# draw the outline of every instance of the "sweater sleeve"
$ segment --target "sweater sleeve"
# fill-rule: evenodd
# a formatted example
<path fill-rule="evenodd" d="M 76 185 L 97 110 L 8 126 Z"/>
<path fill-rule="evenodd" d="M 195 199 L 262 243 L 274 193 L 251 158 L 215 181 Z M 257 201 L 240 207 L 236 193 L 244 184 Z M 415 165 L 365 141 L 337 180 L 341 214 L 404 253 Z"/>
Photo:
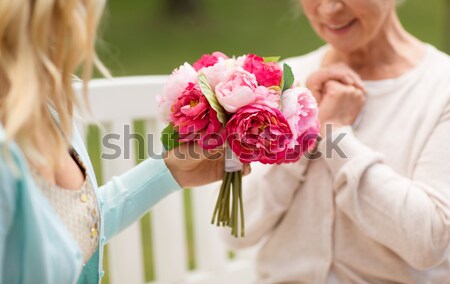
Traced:
<path fill-rule="evenodd" d="M 325 160 L 327 165 L 334 177 L 334 189 L 336 193 L 336 203 L 363 232 L 373 239 L 391 249 L 413 267 L 417 269 L 427 269 L 437 265 L 449 257 L 450 229 L 450 152 L 447 147 L 450 140 L 450 106 L 447 106 L 439 121 L 421 152 L 417 161 L 411 178 L 400 175 L 387 165 L 383 163 L 383 155 L 366 146 L 355 137 L 350 127 L 342 127 L 337 129 L 329 139 L 333 138 L 342 133 L 347 133 L 338 145 L 348 158 L 333 157 Z M 321 143 L 318 148 L 323 152 L 325 143 Z"/>
<path fill-rule="evenodd" d="M 219 231 L 222 239 L 229 248 L 238 249 L 249 247 L 256 244 L 262 239 L 270 234 L 274 229 L 276 225 L 289 207 L 292 201 L 294 195 L 303 179 L 303 173 L 309 161 L 305 159 L 295 164 L 273 165 L 252 164 L 252 172 L 249 177 L 244 177 L 242 189 L 243 193 L 245 220 L 245 238 L 235 238 L 231 236 L 229 228 L 221 228 Z"/>
<path fill-rule="evenodd" d="M 15 180 L 9 166 L 8 165 L 3 153 L 4 153 L 3 145 L 0 144 L 0 210 L 0 281 L 2 281 L 2 277 L 3 273 L 4 263 L 8 259 L 5 259 L 6 239 L 10 228 L 12 224 L 14 213 L 15 215 L 15 204 L 17 188 Z"/>
<path fill-rule="evenodd" d="M 136 221 L 152 207 L 158 202 L 170 194 L 181 189 L 180 185 L 175 180 L 162 159 L 156 160 L 152 159 L 148 159 L 132 169 L 120 176 L 114 177 L 107 183 L 101 187 L 99 191 L 104 204 L 104 221 L 105 237 L 107 241 Z"/>

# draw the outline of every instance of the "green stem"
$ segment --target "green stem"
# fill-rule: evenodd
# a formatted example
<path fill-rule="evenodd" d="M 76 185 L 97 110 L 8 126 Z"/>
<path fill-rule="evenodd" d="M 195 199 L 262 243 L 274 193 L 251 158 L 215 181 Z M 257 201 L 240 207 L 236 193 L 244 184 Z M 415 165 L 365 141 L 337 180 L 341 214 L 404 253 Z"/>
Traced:
<path fill-rule="evenodd" d="M 232 220 L 231 215 L 232 217 L 232 210 L 230 213 L 230 204 L 232 196 L 232 189 L 234 177 L 234 173 L 229 174 L 231 175 L 229 186 L 228 194 L 227 195 L 227 199 L 225 200 L 225 204 L 226 212 L 224 221 L 226 225 L 227 226 L 231 227 L 232 225 Z"/>
<path fill-rule="evenodd" d="M 232 233 L 234 237 L 238 237 L 238 212 L 239 192 L 239 172 L 234 172 L 233 187 L 233 212 L 232 216 L 233 222 L 233 228 Z"/>
<path fill-rule="evenodd" d="M 227 197 L 224 201 L 225 211 L 224 220 L 223 218 L 224 226 L 232 227 L 231 226 L 231 220 L 230 215 L 231 217 L 230 210 L 231 191 L 233 189 L 232 187 L 233 185 L 234 173 L 231 173 L 230 183 L 228 185 L 228 192 Z"/>
<path fill-rule="evenodd" d="M 243 237 L 245 236 L 245 232 L 244 211 L 243 201 L 242 194 L 242 172 L 241 170 L 238 174 L 239 178 L 238 177 L 239 182 L 238 185 L 239 199 L 240 211 L 241 223 L 241 237 Z"/>
<path fill-rule="evenodd" d="M 242 194 L 242 170 L 237 172 L 225 172 L 224 177 L 215 207 L 211 222 L 213 225 L 216 221 L 216 226 L 227 226 L 231 227 L 231 233 L 236 239 L 239 235 L 239 223 L 240 225 L 240 232 L 241 238 L 245 236 L 244 210 Z"/>
<path fill-rule="evenodd" d="M 234 213 L 236 209 L 236 204 L 234 201 L 235 201 L 236 193 L 236 187 L 234 183 L 235 177 L 235 173 L 233 173 L 233 184 L 232 182 L 233 190 L 233 194 L 232 199 L 233 197 L 233 202 L 231 204 L 231 213 L 230 224 L 229 224 L 231 228 L 231 235 L 235 236 L 235 232 L 236 224 L 234 218 Z"/>
<path fill-rule="evenodd" d="M 232 173 L 228 173 L 228 178 L 225 187 L 225 191 L 224 196 L 222 200 L 222 203 L 221 212 L 219 212 L 219 219 L 222 223 L 222 225 L 224 225 L 228 224 L 229 218 L 229 208 L 230 190 L 231 185 Z"/>
<path fill-rule="evenodd" d="M 226 182 L 227 177 L 228 179 L 228 174 L 226 171 L 224 174 L 224 178 L 222 182 L 220 190 L 216 203 L 214 210 L 213 216 L 211 222 L 213 224 L 214 224 L 216 217 L 217 214 L 221 205 L 223 196 L 224 195 L 224 191 Z"/>

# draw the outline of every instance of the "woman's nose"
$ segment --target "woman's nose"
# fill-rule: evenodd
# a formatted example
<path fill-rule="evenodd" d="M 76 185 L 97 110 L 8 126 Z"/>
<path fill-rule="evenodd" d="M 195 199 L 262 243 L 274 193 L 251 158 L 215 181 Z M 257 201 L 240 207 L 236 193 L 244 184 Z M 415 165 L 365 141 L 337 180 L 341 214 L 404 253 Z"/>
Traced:
<path fill-rule="evenodd" d="M 318 9 L 319 13 L 323 15 L 324 16 L 329 16 L 337 13 L 341 11 L 344 6 L 344 4 L 339 0 L 321 0 Z"/>

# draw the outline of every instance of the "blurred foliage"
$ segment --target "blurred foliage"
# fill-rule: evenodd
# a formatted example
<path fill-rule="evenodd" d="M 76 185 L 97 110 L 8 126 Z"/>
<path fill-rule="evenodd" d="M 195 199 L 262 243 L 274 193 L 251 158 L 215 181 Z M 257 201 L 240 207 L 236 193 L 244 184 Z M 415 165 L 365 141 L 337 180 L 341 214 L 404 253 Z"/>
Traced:
<path fill-rule="evenodd" d="M 445 0 L 444 15 L 444 44 L 445 50 L 449 55 L 450 53 L 450 0 Z"/>
<path fill-rule="evenodd" d="M 266 56 L 280 55 L 284 58 L 303 54 L 323 44 L 310 27 L 305 16 L 301 12 L 298 4 L 291 0 L 198 0 L 199 10 L 191 15 L 176 17 L 167 12 L 168 0 L 109 0 L 103 26 L 102 41 L 99 46 L 101 58 L 112 71 L 114 76 L 120 76 L 146 74 L 166 74 L 185 61 L 193 62 L 203 54 L 219 50 L 231 55 L 238 55 L 251 52 Z M 442 49 L 444 45 L 444 17 L 446 0 L 408 0 L 398 8 L 401 19 L 407 30 L 421 39 Z"/>
<path fill-rule="evenodd" d="M 203 6 L 202 0 L 165 0 L 168 16 L 175 17 L 182 17 L 189 16 L 191 15 L 200 13 Z"/>

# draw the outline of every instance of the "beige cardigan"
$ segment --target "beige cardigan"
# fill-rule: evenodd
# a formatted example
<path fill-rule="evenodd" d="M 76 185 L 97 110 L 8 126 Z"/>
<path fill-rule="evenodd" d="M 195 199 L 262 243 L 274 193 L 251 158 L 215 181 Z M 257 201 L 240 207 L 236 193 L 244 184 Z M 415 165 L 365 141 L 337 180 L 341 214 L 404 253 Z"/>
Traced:
<path fill-rule="evenodd" d="M 449 259 L 450 225 L 450 58 L 429 45 L 427 54 L 417 67 L 396 79 L 364 82 L 369 96 L 357 127 L 341 127 L 329 139 L 333 140 L 342 133 L 347 134 L 337 144 L 348 158 L 341 158 L 332 150 L 333 156 L 316 160 L 303 159 L 299 163 L 277 166 L 254 166 L 254 171 L 244 182 L 246 237 L 242 239 L 229 238 L 229 230 L 222 232 L 223 239 L 231 248 L 242 248 L 260 243 L 261 247 L 256 260 L 257 283 L 327 283 L 331 274 L 341 283 L 450 283 L 450 263 Z M 308 75 L 319 67 L 327 47 L 323 47 L 307 55 L 287 60 L 300 82 L 304 82 Z M 323 140 L 318 146 L 324 153 L 326 144 Z"/>

